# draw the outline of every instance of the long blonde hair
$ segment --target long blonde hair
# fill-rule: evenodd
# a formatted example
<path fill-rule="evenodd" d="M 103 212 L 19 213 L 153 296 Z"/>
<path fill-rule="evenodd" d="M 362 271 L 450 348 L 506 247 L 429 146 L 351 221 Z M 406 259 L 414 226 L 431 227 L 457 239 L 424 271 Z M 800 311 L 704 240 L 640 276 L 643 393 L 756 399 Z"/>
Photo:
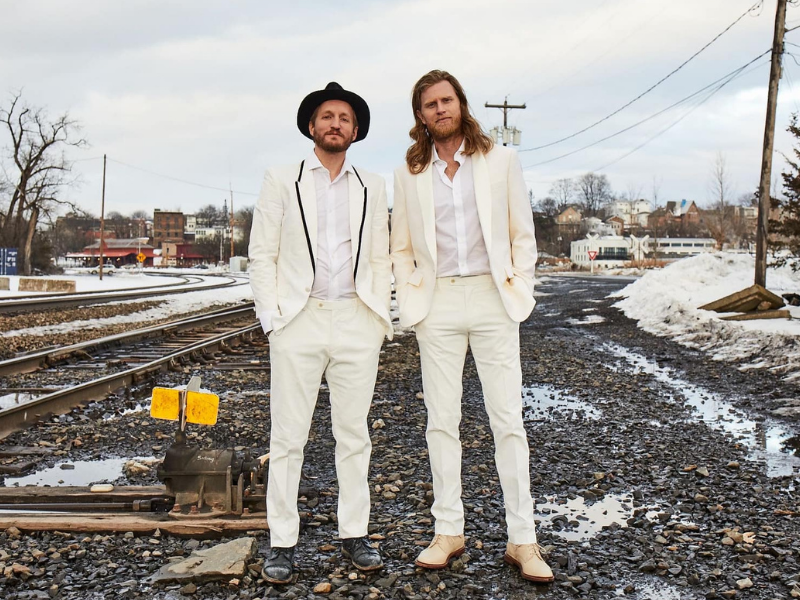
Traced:
<path fill-rule="evenodd" d="M 427 129 L 419 117 L 417 113 L 421 111 L 421 95 L 426 89 L 435 84 L 444 81 L 449 82 L 453 87 L 459 100 L 461 108 L 461 125 L 464 138 L 464 155 L 471 155 L 477 151 L 485 154 L 493 147 L 494 143 L 491 137 L 483 131 L 479 123 L 472 114 L 462 86 L 455 77 L 443 70 L 433 70 L 420 78 L 414 86 L 412 93 L 412 110 L 415 122 L 409 133 L 413 143 L 406 152 L 406 162 L 411 173 L 418 174 L 424 170 L 431 161 L 433 142 Z"/>

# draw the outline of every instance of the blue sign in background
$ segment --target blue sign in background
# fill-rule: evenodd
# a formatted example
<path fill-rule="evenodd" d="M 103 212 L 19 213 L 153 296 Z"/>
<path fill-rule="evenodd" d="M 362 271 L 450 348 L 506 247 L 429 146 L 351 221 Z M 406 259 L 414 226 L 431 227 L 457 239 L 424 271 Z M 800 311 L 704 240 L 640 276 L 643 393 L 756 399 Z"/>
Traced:
<path fill-rule="evenodd" d="M 18 252 L 17 248 L 0 248 L 0 275 L 17 275 L 17 258 Z"/>

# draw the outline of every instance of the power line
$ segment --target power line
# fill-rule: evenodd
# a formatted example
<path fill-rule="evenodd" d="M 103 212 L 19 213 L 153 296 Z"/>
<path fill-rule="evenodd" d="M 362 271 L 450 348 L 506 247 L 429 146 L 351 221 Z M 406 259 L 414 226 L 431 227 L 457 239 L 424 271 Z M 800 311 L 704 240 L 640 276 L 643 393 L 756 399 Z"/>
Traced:
<path fill-rule="evenodd" d="M 121 161 L 110 158 L 108 160 L 117 164 L 155 176 L 185 184 L 212 190 L 225 192 L 227 193 L 232 191 L 238 194 L 249 196 L 257 197 L 258 194 L 247 192 L 212 186 L 182 179 L 160 173 L 146 169 L 128 164 Z"/>
<path fill-rule="evenodd" d="M 532 164 L 524 167 L 524 169 L 528 169 L 553 162 L 572 155 L 592 147 L 613 138 L 657 117 L 699 95 L 718 84 L 729 79 L 732 80 L 748 67 L 771 52 L 771 50 L 767 50 L 744 65 L 669 106 L 633 124 L 618 131 L 579 148 L 547 160 Z"/>
<path fill-rule="evenodd" d="M 630 101 L 603 118 L 584 128 L 574 133 L 562 138 L 546 144 L 526 149 L 520 150 L 519 152 L 535 151 L 552 146 L 573 138 L 589 130 L 606 121 L 630 106 L 662 84 L 668 79 L 678 72 L 709 47 L 732 28 L 747 15 L 761 5 L 764 0 L 759 0 L 715 37 L 676 68 L 653 85 Z"/>
<path fill-rule="evenodd" d="M 601 171 L 631 155 L 640 149 L 656 139 L 671 129 L 687 117 L 698 108 L 704 104 L 719 91 L 732 81 L 744 75 L 761 66 L 757 65 L 751 69 L 737 74 L 724 81 L 698 102 L 692 106 L 682 115 L 669 125 L 652 136 L 641 144 L 610 162 L 598 167 L 593 171 Z"/>

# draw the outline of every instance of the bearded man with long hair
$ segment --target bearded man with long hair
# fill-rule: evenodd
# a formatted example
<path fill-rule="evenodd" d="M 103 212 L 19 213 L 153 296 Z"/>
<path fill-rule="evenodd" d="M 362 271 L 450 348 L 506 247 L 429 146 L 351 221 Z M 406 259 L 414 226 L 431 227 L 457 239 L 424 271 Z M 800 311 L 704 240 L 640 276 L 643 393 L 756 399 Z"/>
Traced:
<path fill-rule="evenodd" d="M 414 326 L 420 350 L 425 405 L 429 416 L 426 435 L 433 480 L 435 537 L 415 561 L 419 567 L 441 569 L 464 551 L 464 513 L 462 501 L 460 425 L 463 369 L 467 348 L 471 348 L 478 371 L 495 444 L 495 459 L 504 498 L 508 538 L 505 561 L 519 568 L 523 578 L 536 582 L 552 582 L 554 574 L 542 557 L 536 535 L 530 482 L 528 441 L 522 418 L 519 324 L 529 316 L 535 304 L 533 289 L 537 253 L 532 213 L 519 159 L 513 150 L 495 145 L 470 112 L 464 91 L 457 79 L 445 71 L 433 70 L 415 84 L 412 94 L 413 127 L 410 132 L 413 143 L 406 153 L 406 163 L 396 171 L 391 233 L 391 254 L 402 327 Z"/>

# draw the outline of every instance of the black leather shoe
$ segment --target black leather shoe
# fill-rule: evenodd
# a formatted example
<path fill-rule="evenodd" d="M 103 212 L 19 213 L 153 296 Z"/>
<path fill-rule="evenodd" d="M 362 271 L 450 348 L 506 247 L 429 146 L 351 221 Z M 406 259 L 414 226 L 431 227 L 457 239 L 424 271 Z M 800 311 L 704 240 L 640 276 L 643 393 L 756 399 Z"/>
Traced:
<path fill-rule="evenodd" d="M 262 576 L 268 582 L 274 584 L 285 584 L 291 581 L 293 573 L 293 559 L 295 547 L 284 548 L 276 547 L 272 547 L 262 569 Z"/>
<path fill-rule="evenodd" d="M 383 567 L 383 562 L 381 557 L 379 551 L 371 546 L 366 537 L 352 538 L 343 539 L 342 550 L 345 557 L 349 558 L 357 569 L 363 571 L 371 571 L 379 569 Z"/>

